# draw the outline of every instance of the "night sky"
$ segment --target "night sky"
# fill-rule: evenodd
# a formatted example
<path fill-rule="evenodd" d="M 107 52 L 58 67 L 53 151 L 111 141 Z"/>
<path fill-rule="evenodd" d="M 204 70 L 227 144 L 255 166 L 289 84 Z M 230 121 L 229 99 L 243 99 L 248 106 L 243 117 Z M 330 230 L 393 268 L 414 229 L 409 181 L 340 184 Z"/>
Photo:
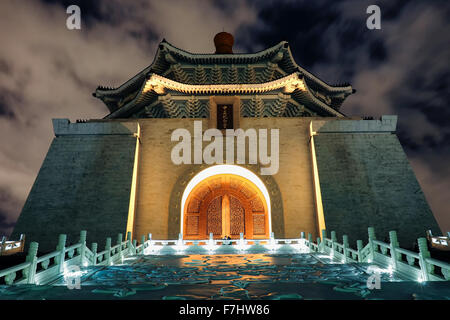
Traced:
<path fill-rule="evenodd" d="M 348 116 L 372 116 L 376 118 L 384 114 L 399 115 L 398 136 L 442 230 L 450 232 L 450 213 L 448 206 L 450 189 L 450 1 L 364 1 L 360 0 L 332 1 L 180 1 L 108 0 L 88 1 L 31 1 L 0 0 L 0 234 L 9 235 L 21 210 L 53 138 L 51 118 L 87 119 L 103 118 L 108 112 L 106 106 L 92 95 L 98 85 L 117 87 L 152 63 L 159 42 L 164 38 L 175 46 L 194 53 L 214 53 L 213 36 L 224 29 L 235 36 L 234 53 L 257 52 L 285 40 L 289 42 L 296 62 L 329 84 L 348 82 L 358 91 L 345 101 L 341 111 Z M 81 7 L 81 30 L 67 30 L 66 25 L 66 7 L 75 3 Z M 381 8 L 381 30 L 369 30 L 366 26 L 366 8 L 373 3 Z"/>

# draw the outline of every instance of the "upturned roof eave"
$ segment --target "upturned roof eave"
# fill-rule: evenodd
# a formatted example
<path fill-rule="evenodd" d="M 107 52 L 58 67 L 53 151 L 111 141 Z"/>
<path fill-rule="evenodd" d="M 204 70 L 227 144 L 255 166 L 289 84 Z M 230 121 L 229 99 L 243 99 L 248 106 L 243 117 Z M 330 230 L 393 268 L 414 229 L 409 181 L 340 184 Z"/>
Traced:
<path fill-rule="evenodd" d="M 345 86 L 334 86 L 330 85 L 321 79 L 311 73 L 304 68 L 297 64 L 293 56 L 289 46 L 286 51 L 288 52 L 289 58 L 291 62 L 299 72 L 303 74 L 306 78 L 313 81 L 317 83 L 327 91 L 327 92 L 332 93 L 346 93 L 350 94 L 354 91 L 351 85 Z"/>
<path fill-rule="evenodd" d="M 147 85 L 147 81 L 144 81 L 141 85 L 139 92 L 130 102 L 107 115 L 103 119 L 109 119 L 118 118 L 128 113 L 137 108 L 142 107 L 143 102 L 144 103 L 154 98 L 148 95 L 155 96 L 159 95 L 152 89 L 150 90 L 146 89 Z M 301 90 L 307 98 L 309 102 L 308 105 L 313 105 L 315 109 L 331 116 L 345 117 L 345 115 L 329 106 L 314 96 L 303 78 L 298 78 L 299 73 L 295 73 L 271 82 L 262 83 L 268 85 L 276 82 L 285 83 L 281 80 L 294 78 L 301 81 L 303 85 Z M 204 91 L 209 94 L 221 94 L 210 90 L 212 86 L 206 85 L 189 85 L 192 87 L 205 87 L 205 89 L 200 91 L 200 93 Z M 243 84 L 239 85 L 232 85 L 236 87 L 235 91 L 225 91 L 226 94 L 241 93 Z M 184 93 L 186 90 L 182 88 L 177 88 L 177 86 L 172 86 L 171 88 L 164 86 L 164 89 L 177 90 Z M 168 83 L 172 82 L 176 84 L 177 82 L 154 74 L 159 78 L 165 79 Z M 282 84 L 275 89 L 285 88 Z M 261 88 L 262 92 L 267 88 Z M 154 78 L 150 77 L 149 82 Z M 257 90 L 257 86 L 253 89 Z M 283 84 L 288 86 L 288 83 Z M 216 86 L 220 88 L 220 85 Z M 185 85 L 180 83 L 178 84 Z"/>
<path fill-rule="evenodd" d="M 285 40 L 276 45 L 256 53 L 244 54 L 214 54 L 192 53 L 186 51 L 176 47 L 163 39 L 159 45 L 154 59 L 151 65 L 142 70 L 133 77 L 120 86 L 116 88 L 105 89 L 97 88 L 95 94 L 101 99 L 102 96 L 118 95 L 130 86 L 134 84 L 147 74 L 150 72 L 150 71 L 160 59 L 164 59 L 164 49 L 168 49 L 170 53 L 174 53 L 178 56 L 184 57 L 188 60 L 205 59 L 211 60 L 211 61 L 227 59 L 231 61 L 241 59 L 255 59 L 262 58 L 274 53 L 278 52 L 278 50 L 284 46 Z"/>
<path fill-rule="evenodd" d="M 202 59 L 205 59 L 212 63 L 219 61 L 228 60 L 230 64 L 240 59 L 251 60 L 250 63 L 258 62 L 258 59 L 263 59 L 271 57 L 281 50 L 287 52 L 289 61 L 294 68 L 290 73 L 297 71 L 304 75 L 306 81 L 312 81 L 319 85 L 325 91 L 330 94 L 339 94 L 343 93 L 347 96 L 354 92 L 351 85 L 347 86 L 331 86 L 305 69 L 299 66 L 294 59 L 289 45 L 287 41 L 282 41 L 271 47 L 256 53 L 244 54 L 213 54 L 191 53 L 176 47 L 163 39 L 158 46 L 156 54 L 151 65 L 142 70 L 129 80 L 117 88 L 105 89 L 97 88 L 93 95 L 103 101 L 103 97 L 110 97 L 115 96 L 120 97 L 122 93 L 132 86 L 138 87 L 144 83 L 147 76 L 157 64 L 165 59 L 166 50 L 179 58 L 181 57 L 193 64 L 199 64 L 203 63 Z M 111 107 L 107 105 L 108 109 L 112 112 Z"/>

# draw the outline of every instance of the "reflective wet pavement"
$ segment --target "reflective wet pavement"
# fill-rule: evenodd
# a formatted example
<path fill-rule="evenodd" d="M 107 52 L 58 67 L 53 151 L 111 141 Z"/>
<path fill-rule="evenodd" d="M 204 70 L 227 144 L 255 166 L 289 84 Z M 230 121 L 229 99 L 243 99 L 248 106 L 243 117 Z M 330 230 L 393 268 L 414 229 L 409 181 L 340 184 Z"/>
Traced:
<path fill-rule="evenodd" d="M 370 264 L 348 264 L 336 263 L 328 256 L 317 254 L 266 254 L 260 253 L 243 255 L 235 254 L 213 255 L 150 255 L 125 258 L 123 263 L 107 267 L 101 266 L 81 268 L 82 273 L 80 289 L 69 289 L 64 278 L 60 278 L 51 285 L 40 286 L 28 285 L 6 286 L 0 287 L 0 299 L 161 299 L 165 300 L 182 299 L 352 299 L 450 299 L 450 282 L 432 282 L 420 283 L 412 281 L 404 281 L 396 275 L 380 269 L 380 289 L 368 289 L 367 280 L 373 273 L 366 271 Z"/>

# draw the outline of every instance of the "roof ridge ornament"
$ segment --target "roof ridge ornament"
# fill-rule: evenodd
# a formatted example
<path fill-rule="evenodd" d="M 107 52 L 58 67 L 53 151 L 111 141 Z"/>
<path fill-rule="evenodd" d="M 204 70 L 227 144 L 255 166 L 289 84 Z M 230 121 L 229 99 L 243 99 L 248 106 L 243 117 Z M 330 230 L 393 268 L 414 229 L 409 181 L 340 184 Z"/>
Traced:
<path fill-rule="evenodd" d="M 217 33 L 214 38 L 214 42 L 216 49 L 215 54 L 233 54 L 232 47 L 234 43 L 234 38 L 232 34 L 222 31 L 224 32 Z"/>

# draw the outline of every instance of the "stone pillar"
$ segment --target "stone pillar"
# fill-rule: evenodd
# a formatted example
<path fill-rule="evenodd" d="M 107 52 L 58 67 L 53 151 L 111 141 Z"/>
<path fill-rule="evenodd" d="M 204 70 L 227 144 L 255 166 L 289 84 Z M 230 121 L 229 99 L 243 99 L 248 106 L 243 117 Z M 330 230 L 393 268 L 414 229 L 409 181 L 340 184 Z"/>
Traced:
<path fill-rule="evenodd" d="M 326 235 L 326 231 L 324 228 L 322 231 L 321 229 L 322 238 L 320 250 L 321 253 L 324 253 L 325 251 L 325 243 Z"/>
<path fill-rule="evenodd" d="M 0 257 L 3 253 L 4 254 L 6 243 L 6 236 L 3 236 L 0 244 Z"/>
<path fill-rule="evenodd" d="M 133 251 L 132 251 L 134 256 L 135 254 L 136 256 L 137 250 L 136 249 L 137 245 L 137 241 L 135 238 L 133 241 Z"/>
<path fill-rule="evenodd" d="M 150 233 L 148 233 L 148 238 L 147 236 L 149 243 L 150 246 L 152 243 L 152 234 Z"/>
<path fill-rule="evenodd" d="M 98 247 L 97 243 L 92 243 L 91 248 L 91 250 L 93 254 L 93 264 L 94 266 L 97 265 L 97 251 Z"/>
<path fill-rule="evenodd" d="M 20 236 L 20 240 L 21 244 L 20 243 L 21 248 L 20 252 L 23 252 L 24 251 L 25 243 L 25 234 L 21 234 Z"/>
<path fill-rule="evenodd" d="M 87 232 L 86 230 L 82 230 L 80 233 L 80 238 L 79 242 L 81 245 L 79 249 L 80 259 L 80 266 L 83 266 L 85 259 L 86 261 L 85 254 L 86 242 L 87 236 Z"/>
<path fill-rule="evenodd" d="M 63 234 L 60 234 L 59 237 L 58 242 L 57 249 L 56 249 L 59 253 L 57 260 L 59 260 L 57 262 L 59 265 L 59 273 L 63 273 L 64 271 L 65 252 L 66 246 L 65 248 L 66 243 L 67 235 Z"/>
<path fill-rule="evenodd" d="M 421 268 L 423 281 L 429 281 L 429 274 L 434 272 L 433 267 L 433 266 L 428 264 L 426 261 L 427 258 L 430 258 L 430 253 L 428 249 L 427 239 L 425 238 L 419 238 L 418 240 L 419 252 L 419 263 Z"/>
<path fill-rule="evenodd" d="M 344 262 L 347 263 L 348 261 L 348 250 L 347 250 L 349 246 L 348 236 L 347 235 L 343 235 L 343 245 L 344 249 L 343 250 L 344 258 Z"/>
<path fill-rule="evenodd" d="M 310 233 L 308 233 L 308 246 L 311 251 L 312 245 L 311 245 L 312 243 L 312 234 Z"/>
<path fill-rule="evenodd" d="M 117 245 L 119 245 L 118 250 L 120 259 L 122 259 L 123 258 L 122 249 L 123 234 L 121 233 L 119 233 L 117 237 Z"/>
<path fill-rule="evenodd" d="M 28 253 L 26 258 L 26 262 L 30 262 L 30 265 L 27 272 L 27 283 L 30 284 L 34 284 L 35 282 L 35 276 L 37 264 L 37 260 L 38 244 L 37 242 L 31 242 L 30 245 Z"/>
<path fill-rule="evenodd" d="M 357 244 L 358 258 L 358 262 L 363 262 L 362 251 L 363 247 L 363 243 L 362 240 L 357 240 Z"/>
<path fill-rule="evenodd" d="M 106 264 L 107 266 L 111 265 L 111 239 L 109 236 L 106 240 L 105 251 L 106 249 L 106 256 L 105 261 L 106 259 Z"/>
<path fill-rule="evenodd" d="M 373 227 L 369 227 L 368 230 L 368 237 L 369 245 L 370 255 L 369 255 L 371 260 L 374 261 L 375 256 L 374 251 L 374 245 L 373 240 L 376 240 L 375 231 Z"/>
<path fill-rule="evenodd" d="M 332 248 L 333 256 L 336 248 L 335 244 L 337 241 L 336 235 L 335 231 L 331 231 Z"/>
<path fill-rule="evenodd" d="M 141 254 L 144 254 L 145 244 L 145 235 L 142 235 L 141 238 L 141 246 L 142 244 Z"/>
<path fill-rule="evenodd" d="M 397 262 L 399 259 L 399 255 L 396 250 L 399 246 L 397 235 L 396 231 L 390 231 L 389 234 L 390 241 L 390 245 L 391 261 L 393 270 L 396 270 L 397 268 Z"/>
<path fill-rule="evenodd" d="M 132 255 L 133 253 L 132 243 L 131 236 L 131 232 L 127 232 L 127 239 L 128 255 Z"/>

